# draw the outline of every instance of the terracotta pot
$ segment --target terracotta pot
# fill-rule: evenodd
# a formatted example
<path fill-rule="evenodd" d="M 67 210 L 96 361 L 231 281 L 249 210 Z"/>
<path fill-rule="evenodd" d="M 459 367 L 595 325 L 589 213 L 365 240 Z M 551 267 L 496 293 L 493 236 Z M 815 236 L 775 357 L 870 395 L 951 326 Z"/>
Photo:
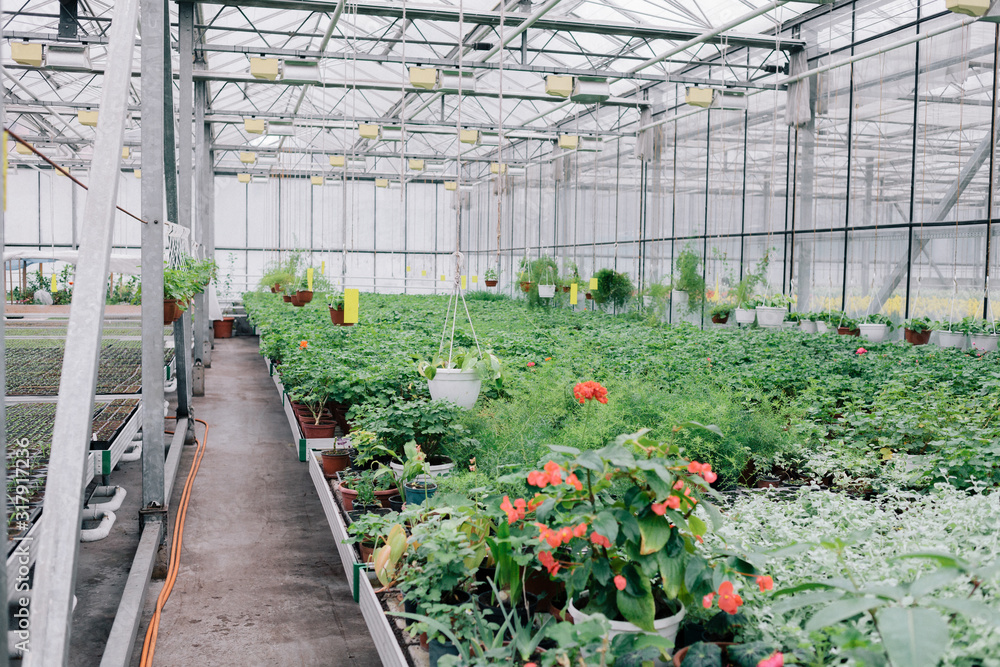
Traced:
<path fill-rule="evenodd" d="M 907 328 L 908 329 L 904 329 L 904 337 L 906 341 L 914 345 L 925 345 L 929 342 L 932 332 L 930 329 L 920 332 L 916 332 Z"/>
<path fill-rule="evenodd" d="M 684 659 L 690 647 L 685 647 L 678 650 L 673 656 L 672 663 L 674 667 L 681 667 Z M 723 648 L 723 654 L 725 657 L 725 647 L 733 645 L 733 642 L 712 642 Z"/>
<path fill-rule="evenodd" d="M 498 284 L 498 280 L 493 280 L 487 279 L 486 278 L 485 283 L 487 287 L 494 287 Z"/>
<path fill-rule="evenodd" d="M 716 324 L 725 324 L 728 322 L 729 316 L 721 317 L 717 315 L 712 315 L 712 322 Z"/>
<path fill-rule="evenodd" d="M 568 293 L 571 291 L 571 287 L 569 286 L 564 286 L 563 285 L 562 290 L 564 293 Z"/>
<path fill-rule="evenodd" d="M 592 293 L 588 292 L 585 293 L 585 298 L 588 300 L 592 300 L 593 298 L 593 297 Z"/>
<path fill-rule="evenodd" d="M 163 299 L 164 315 L 164 319 L 163 321 L 164 325 L 168 325 L 179 319 L 183 311 L 180 310 L 177 299 Z"/>
<path fill-rule="evenodd" d="M 851 329 L 847 327 L 838 327 L 837 330 L 838 334 L 841 335 L 860 336 L 860 329 Z"/>
<path fill-rule="evenodd" d="M 306 439 L 325 438 L 331 438 L 335 437 L 336 422 L 324 422 L 321 420 L 320 424 L 310 423 L 302 423 L 301 428 Z"/>
<path fill-rule="evenodd" d="M 760 489 L 769 488 L 777 488 L 781 486 L 781 480 L 777 478 L 769 477 L 762 477 L 756 481 L 756 488 Z"/>
<path fill-rule="evenodd" d="M 399 495 L 398 489 L 393 488 L 387 490 L 379 491 L 375 491 L 375 495 L 380 504 L 383 508 L 390 508 L 389 502 L 391 498 Z"/>
<path fill-rule="evenodd" d="M 347 469 L 350 461 L 347 450 L 329 454 L 325 451 L 321 453 L 323 471 L 326 478 L 331 478 L 335 476 L 337 472 Z"/>
<path fill-rule="evenodd" d="M 336 310 L 331 307 L 329 310 L 331 320 L 333 324 L 341 326 L 350 326 L 344 322 L 344 309 Z"/>
<path fill-rule="evenodd" d="M 213 320 L 213 329 L 215 338 L 231 338 L 233 333 L 233 329 L 235 318 L 229 317 L 220 320 Z"/>
<path fill-rule="evenodd" d="M 275 283 L 272 287 L 272 291 L 276 293 L 278 293 L 281 291 L 281 287 L 280 283 Z"/>
<path fill-rule="evenodd" d="M 273 285 L 270 289 L 271 293 L 278 293 L 278 288 L 274 286 Z"/>
<path fill-rule="evenodd" d="M 362 564 L 363 563 L 367 563 L 371 561 L 374 553 L 374 543 L 359 542 L 358 547 Z"/>
<path fill-rule="evenodd" d="M 285 294 L 284 296 L 283 294 L 283 301 L 287 303 L 289 303 L 292 301 L 292 297 L 289 295 Z"/>
<path fill-rule="evenodd" d="M 304 306 L 304 302 L 303 304 L 298 298 L 297 294 L 290 296 L 290 301 L 294 307 L 300 307 Z"/>
<path fill-rule="evenodd" d="M 353 510 L 353 501 L 358 495 L 356 491 L 345 486 L 341 483 L 338 488 L 339 488 L 341 496 L 343 508 L 345 512 L 349 512 Z"/>
<path fill-rule="evenodd" d="M 522 290 L 522 291 L 526 293 L 530 291 L 532 284 L 531 282 L 527 281 L 522 281 L 524 282 L 520 282 L 520 286 Z"/>
<path fill-rule="evenodd" d="M 313 298 L 313 291 L 309 290 L 300 290 L 296 292 L 296 296 L 301 304 L 306 304 L 310 302 Z"/>

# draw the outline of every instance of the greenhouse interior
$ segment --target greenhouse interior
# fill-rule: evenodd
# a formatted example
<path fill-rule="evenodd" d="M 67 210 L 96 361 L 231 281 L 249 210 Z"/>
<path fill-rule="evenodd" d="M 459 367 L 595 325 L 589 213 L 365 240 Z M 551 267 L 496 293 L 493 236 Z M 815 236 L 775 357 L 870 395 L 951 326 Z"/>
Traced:
<path fill-rule="evenodd" d="M 1000 667 L 1000 113 L 1000 0 L 28 0 L 2 3 L 3 245 L 2 412 L 7 553 L 0 575 L 0 666 L 343 665 L 401 667 L 821 667 Z"/>

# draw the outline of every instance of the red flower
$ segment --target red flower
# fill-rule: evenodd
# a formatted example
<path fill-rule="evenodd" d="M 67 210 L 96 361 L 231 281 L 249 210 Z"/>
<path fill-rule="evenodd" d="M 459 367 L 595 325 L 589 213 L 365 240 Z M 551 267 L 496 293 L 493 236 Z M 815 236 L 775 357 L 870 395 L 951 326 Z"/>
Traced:
<path fill-rule="evenodd" d="M 596 532 L 591 532 L 590 539 L 593 544 L 597 546 L 602 546 L 606 548 L 610 548 L 612 546 L 610 540 L 606 537 Z"/>
<path fill-rule="evenodd" d="M 544 502 L 544 498 L 540 494 L 536 494 L 536 496 L 532 500 L 528 501 L 527 506 L 528 511 L 533 511 Z"/>
<path fill-rule="evenodd" d="M 857 355 L 861 355 L 867 353 L 867 351 L 865 348 L 861 347 L 859 347 L 856 352 Z"/>
<path fill-rule="evenodd" d="M 542 565 L 545 566 L 550 576 L 555 574 L 561 567 L 549 551 L 542 550 L 539 554 L 538 558 Z"/>
<path fill-rule="evenodd" d="M 526 502 L 520 498 L 514 501 L 512 506 L 509 497 L 505 495 L 500 507 L 507 515 L 509 525 L 513 525 L 516 521 L 525 519 L 526 509 Z"/>
<path fill-rule="evenodd" d="M 306 340 L 302 340 L 300 343 L 300 348 L 302 349 L 306 349 L 308 344 Z"/>
<path fill-rule="evenodd" d="M 703 464 L 696 461 L 691 461 L 688 466 L 688 472 L 698 474 L 704 478 L 710 484 L 715 482 L 717 478 L 717 474 L 711 471 L 711 464 Z"/>
<path fill-rule="evenodd" d="M 614 583 L 617 590 L 622 591 L 626 588 L 627 582 L 626 578 L 621 575 L 617 575 L 614 579 Z"/>
<path fill-rule="evenodd" d="M 578 491 L 582 491 L 583 486 L 575 474 L 572 473 L 566 477 L 565 483 L 574 487 Z"/>
<path fill-rule="evenodd" d="M 665 501 L 666 506 L 672 509 L 676 510 L 680 508 L 680 497 L 672 495 Z"/>
<path fill-rule="evenodd" d="M 589 381 L 576 384 L 573 390 L 574 396 L 582 405 L 588 400 L 596 400 L 603 404 L 607 404 L 607 389 L 595 381 Z"/>
<path fill-rule="evenodd" d="M 544 467 L 544 471 L 548 474 L 549 484 L 556 485 L 562 483 L 562 467 L 553 461 L 548 461 Z"/>
<path fill-rule="evenodd" d="M 573 536 L 579 538 L 585 537 L 586 535 L 588 526 L 585 522 L 581 522 L 577 527 L 573 529 Z"/>
<path fill-rule="evenodd" d="M 762 575 L 756 577 L 756 582 L 759 587 L 761 592 L 773 589 L 773 580 L 771 576 Z"/>
<path fill-rule="evenodd" d="M 762 660 L 757 663 L 757 667 L 784 667 L 783 654 L 780 652 L 776 652 L 768 658 Z"/>
<path fill-rule="evenodd" d="M 663 503 L 653 503 L 651 506 L 652 511 L 659 516 L 664 516 L 667 506 L 667 502 Z"/>
<path fill-rule="evenodd" d="M 533 367 L 536 365 L 535 362 L 531 361 L 533 362 L 528 362 L 527 365 L 529 367 Z"/>
<path fill-rule="evenodd" d="M 708 594 L 703 597 L 702 604 L 705 609 L 709 609 L 712 607 L 715 594 L 714 592 Z"/>
<path fill-rule="evenodd" d="M 527 479 L 528 484 L 540 488 L 545 488 L 549 483 L 549 475 L 540 471 L 533 471 L 528 474 Z"/>
<path fill-rule="evenodd" d="M 732 616 L 737 613 L 739 606 L 743 604 L 742 598 L 733 592 L 733 584 L 728 581 L 724 581 L 720 586 L 718 590 L 719 598 L 719 608 Z"/>

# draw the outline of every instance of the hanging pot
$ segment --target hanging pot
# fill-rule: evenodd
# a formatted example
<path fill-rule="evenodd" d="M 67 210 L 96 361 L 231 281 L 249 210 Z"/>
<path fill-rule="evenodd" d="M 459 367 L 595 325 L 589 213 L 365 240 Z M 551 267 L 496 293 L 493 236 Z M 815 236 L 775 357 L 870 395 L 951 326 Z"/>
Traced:
<path fill-rule="evenodd" d="M 654 632 L 658 635 L 667 639 L 671 642 L 675 641 L 680 625 L 686 614 L 686 610 L 682 605 L 680 611 L 672 616 L 654 620 Z M 619 634 L 637 634 L 646 632 L 637 626 L 627 621 L 613 620 L 609 621 L 611 628 L 608 637 L 609 641 Z M 592 618 L 575 607 L 574 600 L 570 600 L 568 606 L 569 614 L 575 624 L 586 622 Z"/>
<path fill-rule="evenodd" d="M 498 280 L 485 279 L 485 283 L 487 287 L 494 287 L 498 284 Z"/>
<path fill-rule="evenodd" d="M 294 307 L 300 307 L 304 306 L 304 303 L 300 301 L 297 294 L 290 296 L 290 301 Z"/>
<path fill-rule="evenodd" d="M 754 309 L 736 308 L 735 310 L 736 320 L 738 324 L 745 325 L 752 324 L 756 317 L 756 313 Z"/>
<path fill-rule="evenodd" d="M 837 334 L 842 335 L 854 336 L 856 337 L 860 335 L 860 330 L 856 328 L 852 329 L 850 327 L 842 326 L 837 326 Z"/>
<path fill-rule="evenodd" d="M 964 349 L 965 345 L 965 334 L 961 332 L 945 331 L 938 331 L 938 343 L 940 347 L 945 348 L 953 347 L 959 349 Z"/>
<path fill-rule="evenodd" d="M 928 344 L 933 330 L 929 329 L 919 332 L 906 328 L 904 331 L 904 339 L 911 344 L 916 346 Z"/>
<path fill-rule="evenodd" d="M 344 317 L 345 309 L 335 310 L 332 306 L 329 310 L 331 321 L 336 325 L 345 326 Z"/>
<path fill-rule="evenodd" d="M 541 285 L 541 283 L 538 287 L 538 293 L 540 298 L 553 298 L 555 294 L 556 286 L 554 285 Z"/>
<path fill-rule="evenodd" d="M 286 294 L 284 295 L 283 296 L 283 301 L 287 303 L 291 303 L 292 299 L 291 295 Z"/>
<path fill-rule="evenodd" d="M 296 296 L 299 302 L 304 305 L 310 302 L 313 298 L 313 291 L 309 290 L 300 290 L 296 292 Z"/>
<path fill-rule="evenodd" d="M 428 387 L 432 400 L 447 400 L 465 409 L 471 409 L 475 404 L 481 389 L 481 380 L 475 370 L 445 369 L 437 369 L 434 380 L 428 380 Z"/>
<path fill-rule="evenodd" d="M 829 332 L 829 327 L 826 321 L 815 321 L 816 328 L 816 332 L 819 333 L 824 334 Z"/>
<path fill-rule="evenodd" d="M 563 285 L 565 286 L 562 286 L 562 290 L 564 293 L 568 293 L 571 291 L 571 287 L 567 285 Z"/>
<path fill-rule="evenodd" d="M 872 323 L 864 323 L 859 325 L 860 334 L 873 343 L 879 343 L 884 341 L 888 333 L 888 327 L 886 324 Z"/>
<path fill-rule="evenodd" d="M 721 317 L 717 315 L 712 315 L 712 321 L 713 323 L 722 325 L 728 323 L 729 316 Z"/>
<path fill-rule="evenodd" d="M 593 300 L 593 296 L 591 292 L 586 292 L 585 294 L 585 298 L 588 300 Z"/>
<path fill-rule="evenodd" d="M 758 306 L 755 310 L 758 325 L 762 327 L 781 327 L 787 312 L 786 308 Z"/>
<path fill-rule="evenodd" d="M 970 336 L 971 346 L 976 349 L 984 353 L 997 351 L 998 347 L 998 338 L 1000 338 L 997 334 L 974 334 Z"/>
<path fill-rule="evenodd" d="M 163 321 L 164 325 L 170 325 L 180 317 L 180 313 L 182 313 L 178 305 L 178 299 L 165 299 L 163 301 L 164 314 Z"/>
<path fill-rule="evenodd" d="M 530 291 L 532 284 L 530 281 L 523 281 L 519 283 L 522 290 L 522 291 L 526 293 Z"/>
<path fill-rule="evenodd" d="M 278 293 L 281 291 L 281 287 L 280 283 L 274 283 L 272 287 L 272 292 L 274 293 Z"/>
<path fill-rule="evenodd" d="M 817 322 L 808 320 L 801 320 L 799 323 L 799 329 L 804 333 L 817 333 Z"/>
<path fill-rule="evenodd" d="M 233 333 L 233 329 L 235 318 L 231 317 L 226 317 L 221 320 L 213 320 L 213 330 L 215 338 L 231 338 Z"/>

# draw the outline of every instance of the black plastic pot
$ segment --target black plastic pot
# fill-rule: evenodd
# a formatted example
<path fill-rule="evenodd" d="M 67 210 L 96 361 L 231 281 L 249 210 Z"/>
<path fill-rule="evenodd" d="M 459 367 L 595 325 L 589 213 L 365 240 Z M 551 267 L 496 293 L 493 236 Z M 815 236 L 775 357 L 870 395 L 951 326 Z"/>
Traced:
<path fill-rule="evenodd" d="M 485 620 L 502 626 L 505 620 L 505 615 L 509 614 L 510 606 L 509 602 L 504 603 L 502 608 L 499 603 L 493 602 L 493 591 L 491 589 L 480 593 L 477 597 L 477 602 Z M 523 625 L 528 625 L 532 616 L 537 613 L 538 609 L 539 596 L 531 594 L 524 594 L 528 601 L 528 610 L 525 609 L 524 600 L 519 601 L 516 607 L 516 613 Z"/>
<path fill-rule="evenodd" d="M 397 512 L 401 512 L 405 503 L 404 499 L 400 496 L 395 496 L 389 499 L 389 503 L 390 509 Z"/>
<path fill-rule="evenodd" d="M 441 657 L 448 655 L 459 656 L 459 649 L 450 642 L 443 643 L 435 639 L 429 643 L 429 661 L 430 667 L 437 667 L 439 661 Z"/>

